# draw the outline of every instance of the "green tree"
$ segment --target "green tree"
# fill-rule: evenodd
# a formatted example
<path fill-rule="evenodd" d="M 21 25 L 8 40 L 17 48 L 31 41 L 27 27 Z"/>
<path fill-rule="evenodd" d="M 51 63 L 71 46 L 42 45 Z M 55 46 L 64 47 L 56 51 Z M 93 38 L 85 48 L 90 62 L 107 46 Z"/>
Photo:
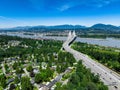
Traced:
<path fill-rule="evenodd" d="M 0 77 L 0 87 L 1 85 L 4 89 L 6 86 L 6 78 L 4 74 L 1 74 Z"/>
<path fill-rule="evenodd" d="M 11 83 L 13 84 L 10 84 L 10 86 L 9 90 L 14 90 L 15 88 L 15 84 Z"/>
<path fill-rule="evenodd" d="M 17 68 L 16 70 L 16 74 L 20 74 L 24 72 L 22 68 Z"/>
<path fill-rule="evenodd" d="M 14 80 L 15 84 L 18 84 L 20 81 L 18 77 L 16 76 Z"/>
<path fill-rule="evenodd" d="M 14 69 L 18 68 L 18 65 L 16 61 L 13 65 L 13 69 Z"/>
<path fill-rule="evenodd" d="M 88 90 L 98 90 L 97 86 L 92 82 L 88 82 L 90 83 L 87 83 L 86 88 Z"/>
<path fill-rule="evenodd" d="M 32 65 L 30 65 L 26 68 L 28 72 L 31 72 L 33 69 Z"/>
<path fill-rule="evenodd" d="M 21 80 L 21 89 L 24 90 L 33 90 L 33 87 L 30 81 L 30 78 L 28 77 L 22 77 Z"/>
<path fill-rule="evenodd" d="M 118 55 L 118 61 L 120 64 L 120 52 Z"/>
<path fill-rule="evenodd" d="M 42 82 L 41 74 L 39 73 L 35 75 L 35 82 L 38 83 Z"/>

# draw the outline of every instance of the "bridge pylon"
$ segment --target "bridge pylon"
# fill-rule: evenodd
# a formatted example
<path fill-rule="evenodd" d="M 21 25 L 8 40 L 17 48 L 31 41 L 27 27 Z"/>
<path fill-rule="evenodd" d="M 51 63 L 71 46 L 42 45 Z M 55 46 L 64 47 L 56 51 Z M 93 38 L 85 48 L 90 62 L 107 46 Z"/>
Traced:
<path fill-rule="evenodd" d="M 76 34 L 74 30 L 72 34 L 74 35 L 72 36 L 76 36 Z"/>

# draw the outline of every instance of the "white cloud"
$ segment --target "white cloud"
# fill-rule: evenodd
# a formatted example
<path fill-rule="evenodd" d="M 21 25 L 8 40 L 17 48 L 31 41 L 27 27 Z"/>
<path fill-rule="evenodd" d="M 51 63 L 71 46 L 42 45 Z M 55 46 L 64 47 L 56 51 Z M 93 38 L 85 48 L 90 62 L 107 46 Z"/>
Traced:
<path fill-rule="evenodd" d="M 3 16 L 0 16 L 0 28 L 14 27 L 16 26 L 25 25 L 28 23 L 25 21 L 20 20 L 7 17 Z"/>
<path fill-rule="evenodd" d="M 98 0 L 100 1 L 96 2 L 95 6 L 99 8 L 103 7 L 107 5 L 108 5 L 114 1 L 112 0 Z M 93 4 L 93 6 L 94 6 L 94 5 Z"/>
<path fill-rule="evenodd" d="M 33 6 L 34 8 L 38 10 L 47 9 L 47 8 L 51 10 L 55 10 L 54 9 L 58 10 L 62 12 L 63 11 L 65 11 L 76 6 L 87 6 L 90 7 L 88 6 L 93 7 L 97 7 L 95 8 L 99 7 L 97 8 L 103 7 L 110 4 L 110 3 L 115 2 L 120 0 L 28 0 Z M 52 5 L 52 3 L 53 1 L 54 5 Z M 51 1 L 51 4 L 48 3 L 50 3 Z"/>
<path fill-rule="evenodd" d="M 59 8 L 56 8 L 60 11 L 64 11 L 69 9 L 70 8 L 72 7 L 69 5 L 64 5 Z"/>
<path fill-rule="evenodd" d="M 6 19 L 6 17 L 2 16 L 0 16 L 0 19 Z"/>
<path fill-rule="evenodd" d="M 0 16 L 0 19 L 3 20 L 12 21 L 17 22 L 18 20 L 11 18 L 6 17 L 4 16 Z"/>
<path fill-rule="evenodd" d="M 72 8 L 76 6 L 86 6 L 90 7 L 88 6 L 93 7 L 100 8 L 110 4 L 119 0 L 64 0 L 67 2 L 60 5 L 62 6 L 58 8 L 57 9 L 61 11 L 69 10 L 67 9 Z"/>
<path fill-rule="evenodd" d="M 90 3 L 86 3 L 86 6 L 91 6 L 100 8 L 108 5 L 114 2 L 120 1 L 120 0 L 92 0 L 90 1 L 88 2 Z M 87 1 L 88 0 L 86 0 L 86 1 Z M 85 4 L 85 3 L 84 2 L 84 4 Z"/>

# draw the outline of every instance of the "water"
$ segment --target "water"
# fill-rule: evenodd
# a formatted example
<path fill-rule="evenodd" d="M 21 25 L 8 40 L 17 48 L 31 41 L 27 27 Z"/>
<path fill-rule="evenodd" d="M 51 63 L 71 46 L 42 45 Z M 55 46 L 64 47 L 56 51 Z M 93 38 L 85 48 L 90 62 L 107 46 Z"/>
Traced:
<path fill-rule="evenodd" d="M 76 37 L 78 38 L 74 41 L 81 42 L 91 44 L 101 45 L 102 46 L 113 47 L 120 48 L 120 39 L 110 38 L 102 39 L 88 38 L 84 38 Z M 65 41 L 67 38 L 68 37 L 64 37 L 50 36 L 45 36 L 44 38 L 48 39 L 52 39 Z"/>
<path fill-rule="evenodd" d="M 120 39 L 110 38 L 103 39 L 99 39 L 87 38 L 79 38 L 75 41 L 85 42 L 91 44 L 95 44 L 103 46 L 112 47 L 120 48 Z"/>
<path fill-rule="evenodd" d="M 102 39 L 88 38 L 82 38 L 76 37 L 78 38 L 74 41 L 86 43 L 99 45 L 103 46 L 112 47 L 120 48 L 120 39 L 110 38 Z M 12 36 L 17 36 L 27 38 L 37 38 L 50 39 L 59 40 L 64 41 L 68 38 L 67 37 L 57 36 L 48 36 L 34 35 L 25 35 L 21 33 L 17 33 L 19 32 L 15 33 L 7 33 L 7 35 Z M 6 34 L 4 33 L 0 33 L 1 34 Z"/>

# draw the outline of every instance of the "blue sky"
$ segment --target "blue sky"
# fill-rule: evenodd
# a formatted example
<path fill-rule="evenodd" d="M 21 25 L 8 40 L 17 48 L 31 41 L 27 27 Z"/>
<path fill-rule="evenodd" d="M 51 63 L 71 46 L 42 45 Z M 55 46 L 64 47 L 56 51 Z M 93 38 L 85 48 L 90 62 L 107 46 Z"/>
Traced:
<path fill-rule="evenodd" d="M 41 25 L 51 25 L 70 24 L 74 24 L 72 25 L 78 24 L 83 25 L 90 26 L 96 23 L 100 23 L 111 24 L 115 25 L 120 26 L 120 0 L 0 0 L 0 26 L 1 28 L 6 27 L 22 26 Z"/>

